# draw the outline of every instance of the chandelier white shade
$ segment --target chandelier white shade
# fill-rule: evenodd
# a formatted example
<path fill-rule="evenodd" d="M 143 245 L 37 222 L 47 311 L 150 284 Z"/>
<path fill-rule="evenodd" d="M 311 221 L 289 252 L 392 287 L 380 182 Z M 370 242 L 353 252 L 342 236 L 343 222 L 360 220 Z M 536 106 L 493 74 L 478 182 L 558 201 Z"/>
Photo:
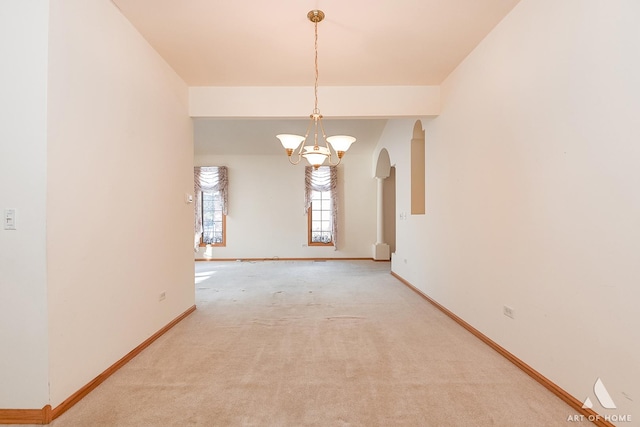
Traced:
<path fill-rule="evenodd" d="M 305 139 L 305 137 L 299 135 L 289 134 L 281 134 L 276 136 L 279 138 L 285 150 L 289 150 L 294 151 Z"/>
<path fill-rule="evenodd" d="M 312 165 L 316 168 L 323 164 L 326 158 L 330 157 L 331 153 L 329 149 L 325 147 L 319 146 L 304 146 L 303 149 L 302 156 Z"/>
<path fill-rule="evenodd" d="M 312 10 L 307 15 L 308 19 L 314 23 L 315 33 L 315 79 L 314 90 L 315 100 L 314 107 L 307 130 L 304 136 L 289 134 L 280 134 L 276 136 L 281 142 L 287 154 L 290 163 L 294 164 L 298 164 L 303 157 L 316 169 L 327 161 L 331 165 L 336 165 L 340 163 L 344 154 L 356 140 L 353 136 L 339 135 L 327 137 L 325 134 L 322 121 L 322 116 L 318 107 L 318 23 L 324 19 L 325 15 L 321 10 Z M 305 145 L 312 130 L 313 145 Z M 320 138 L 325 141 L 322 146 L 318 144 Z"/>
<path fill-rule="evenodd" d="M 352 143 L 356 141 L 355 137 L 344 135 L 338 135 L 334 136 L 330 136 L 325 139 L 329 142 L 336 152 L 341 153 L 345 153 L 350 147 Z"/>

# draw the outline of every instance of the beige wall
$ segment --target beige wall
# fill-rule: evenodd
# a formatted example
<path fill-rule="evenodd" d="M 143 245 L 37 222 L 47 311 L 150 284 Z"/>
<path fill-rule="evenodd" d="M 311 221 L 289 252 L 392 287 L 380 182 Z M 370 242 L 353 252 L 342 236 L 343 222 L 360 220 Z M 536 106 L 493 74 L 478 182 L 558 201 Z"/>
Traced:
<path fill-rule="evenodd" d="M 422 121 L 426 132 L 426 215 L 410 215 L 410 143 L 415 119 L 390 120 L 378 146 L 387 148 L 396 171 L 396 216 L 406 213 L 406 219 L 398 220 L 393 270 L 579 399 L 591 397 L 595 378 L 603 380 L 621 414 L 639 414 L 640 342 L 637 311 L 640 243 L 639 229 L 640 137 L 635 121 L 640 114 L 638 3 L 634 0 L 523 0 L 442 85 L 442 116 Z M 193 303 L 192 206 L 184 203 L 184 194 L 192 192 L 193 141 L 185 86 L 108 0 L 51 0 L 50 37 L 47 49 L 48 2 L 15 0 L 0 5 L 0 35 L 3 40 L 20 39 L 19 48 L 0 42 L 0 56 L 21 67 L 0 67 L 1 108 L 5 122 L 0 128 L 0 209 L 17 208 L 18 231 L 0 230 L 0 322 L 21 328 L 0 328 L 0 372 L 0 408 L 39 408 L 50 402 L 54 407 Z M 283 156 L 198 157 L 198 164 L 226 164 L 230 170 L 229 246 L 214 253 L 221 257 L 369 257 L 375 238 L 376 184 L 371 171 L 371 156 L 347 156 L 342 172 L 345 187 L 343 248 L 338 253 L 326 248 L 304 248 L 306 221 L 302 211 L 302 167 L 289 166 Z M 257 190 L 267 165 L 279 165 L 271 176 L 281 184 L 271 192 Z M 501 313 L 505 303 L 516 310 L 513 321 Z M 158 294 L 165 291 L 168 299 L 159 303 Z"/>
<path fill-rule="evenodd" d="M 16 209 L 16 231 L 9 231 L 0 226 L 0 408 L 42 408 L 48 401 L 48 355 L 45 234 L 46 170 L 46 131 L 48 2 L 36 0 L 3 0 L 0 4 L 0 93 L 0 215 L 8 208 Z"/>
<path fill-rule="evenodd" d="M 600 414 L 640 414 L 640 332 L 638 328 L 640 217 L 640 131 L 636 121 L 640 113 L 640 31 L 637 25 L 640 3 L 633 1 L 565 0 L 523 0 L 446 80 L 442 88 L 443 105 L 440 117 L 424 122 L 426 134 L 426 215 L 398 221 L 397 252 L 392 263 L 393 270 L 580 400 L 590 397 Z M 380 146 L 389 149 L 392 164 L 397 164 L 398 212 L 409 211 L 408 174 L 412 120 L 389 122 Z M 607 410 L 599 406 L 592 387 L 599 376 L 619 409 Z M 503 304 L 515 309 L 515 320 L 502 315 Z"/>
<path fill-rule="evenodd" d="M 296 258 L 371 257 L 371 244 L 375 242 L 376 200 L 376 183 L 370 168 L 370 152 L 360 155 L 347 154 L 338 171 L 339 187 L 343 195 L 339 200 L 339 244 L 337 252 L 331 247 L 307 247 L 307 218 L 304 214 L 304 165 L 290 166 L 285 154 L 276 156 L 260 155 L 217 156 L 213 155 L 197 155 L 195 161 L 198 166 L 229 166 L 229 210 L 227 218 L 227 238 L 226 247 L 213 247 L 212 258 Z M 203 249 L 195 257 L 203 257 Z"/>
<path fill-rule="evenodd" d="M 185 203 L 184 194 L 192 191 L 193 143 L 191 119 L 187 116 L 188 88 L 108 0 L 51 0 L 50 28 L 47 170 L 47 251 L 50 354 L 50 401 L 54 407 L 194 304 L 192 241 L 192 206 Z M 166 300 L 159 301 L 160 292 L 166 292 Z"/>

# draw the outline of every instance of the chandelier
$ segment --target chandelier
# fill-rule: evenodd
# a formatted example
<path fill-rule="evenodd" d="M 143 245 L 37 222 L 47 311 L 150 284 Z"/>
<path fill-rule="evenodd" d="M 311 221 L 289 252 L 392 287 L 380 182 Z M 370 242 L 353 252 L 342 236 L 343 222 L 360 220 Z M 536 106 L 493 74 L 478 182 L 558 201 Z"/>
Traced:
<path fill-rule="evenodd" d="M 316 169 L 320 166 L 327 160 L 330 165 L 335 165 L 339 164 L 344 154 L 356 139 L 355 137 L 344 135 L 339 135 L 327 137 L 324 131 L 322 120 L 323 117 L 318 107 L 318 23 L 324 19 L 325 15 L 321 10 L 312 10 L 307 15 L 308 19 L 314 23 L 315 33 L 315 75 L 314 94 L 315 100 L 314 107 L 307 130 L 304 136 L 289 134 L 280 134 L 276 136 L 280 141 L 285 149 L 290 163 L 295 165 L 299 163 L 303 157 Z M 305 145 L 309 137 L 311 130 L 313 130 L 313 144 Z M 324 142 L 324 145 L 319 145 L 319 131 Z"/>

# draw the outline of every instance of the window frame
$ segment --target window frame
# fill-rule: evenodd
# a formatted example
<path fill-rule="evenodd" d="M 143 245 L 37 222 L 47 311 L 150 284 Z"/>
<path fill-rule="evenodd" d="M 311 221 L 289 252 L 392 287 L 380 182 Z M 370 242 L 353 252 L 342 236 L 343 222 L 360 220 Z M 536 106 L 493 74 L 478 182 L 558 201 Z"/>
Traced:
<path fill-rule="evenodd" d="M 313 221 L 313 214 L 312 214 L 314 202 L 312 198 L 311 203 L 308 209 L 307 214 L 307 234 L 308 246 L 335 246 L 335 241 L 332 230 L 333 230 L 332 224 L 330 223 L 329 231 L 331 232 L 331 240 L 328 242 L 316 242 L 312 241 L 313 231 L 312 223 Z M 318 191 L 321 193 L 329 193 L 326 199 L 332 204 L 332 197 L 331 190 L 327 191 Z M 329 210 L 321 210 L 329 213 L 331 219 L 331 215 L 333 206 L 330 206 Z M 323 196 L 323 200 L 325 200 Z"/>
<path fill-rule="evenodd" d="M 226 228 L 226 215 L 222 210 L 222 219 L 221 223 L 222 231 L 222 241 L 217 243 L 205 243 L 204 240 L 204 191 L 200 191 L 200 209 L 203 220 L 203 232 L 200 238 L 199 247 L 209 247 L 207 246 L 215 247 L 226 247 L 226 239 L 227 235 Z M 218 190 L 219 197 L 222 197 L 221 191 Z"/>

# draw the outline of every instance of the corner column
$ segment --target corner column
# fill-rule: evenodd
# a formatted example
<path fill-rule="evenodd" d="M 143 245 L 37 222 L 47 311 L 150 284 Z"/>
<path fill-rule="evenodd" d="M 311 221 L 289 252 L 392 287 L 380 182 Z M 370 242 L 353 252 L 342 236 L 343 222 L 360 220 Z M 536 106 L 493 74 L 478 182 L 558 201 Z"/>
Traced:
<path fill-rule="evenodd" d="M 377 229 L 376 242 L 373 246 L 373 260 L 390 260 L 390 249 L 388 244 L 384 243 L 384 196 L 383 187 L 385 178 L 380 177 L 376 177 L 377 183 Z"/>

